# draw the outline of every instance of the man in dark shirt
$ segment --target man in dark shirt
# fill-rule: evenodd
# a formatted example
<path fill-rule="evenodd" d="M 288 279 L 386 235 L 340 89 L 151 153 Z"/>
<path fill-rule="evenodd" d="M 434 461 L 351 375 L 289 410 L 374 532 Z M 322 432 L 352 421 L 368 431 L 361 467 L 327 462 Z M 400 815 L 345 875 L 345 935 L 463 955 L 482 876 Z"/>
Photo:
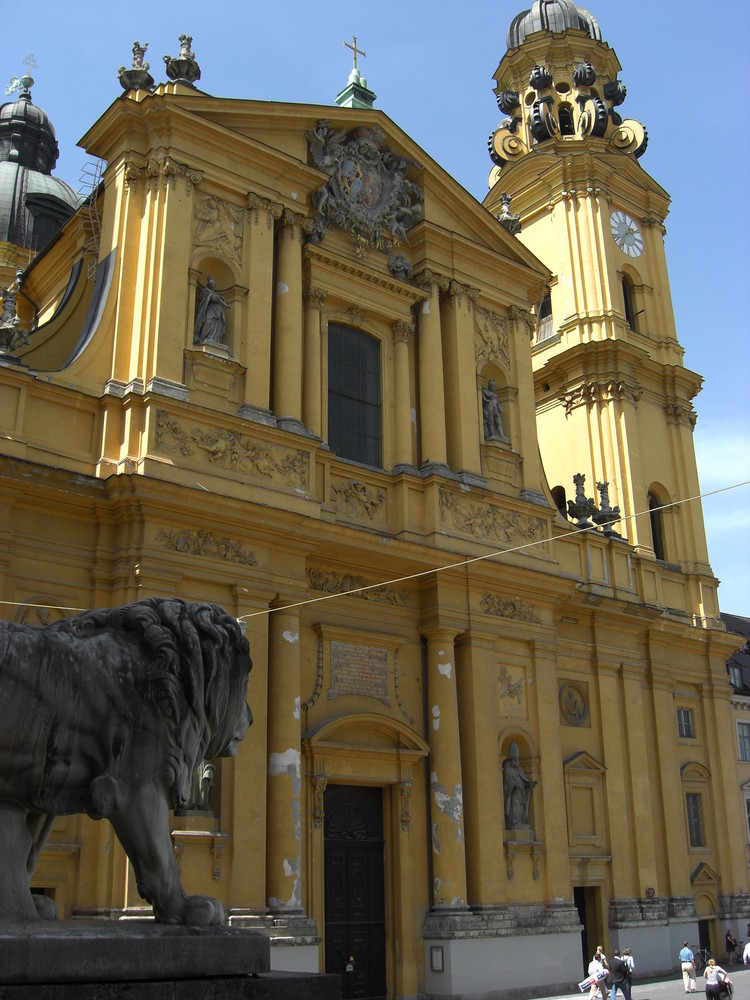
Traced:
<path fill-rule="evenodd" d="M 615 949 L 610 964 L 610 974 L 612 982 L 610 1000 L 615 1000 L 617 989 L 619 988 L 625 1000 L 631 1000 L 630 971 L 628 963 L 621 957 L 619 949 Z"/>

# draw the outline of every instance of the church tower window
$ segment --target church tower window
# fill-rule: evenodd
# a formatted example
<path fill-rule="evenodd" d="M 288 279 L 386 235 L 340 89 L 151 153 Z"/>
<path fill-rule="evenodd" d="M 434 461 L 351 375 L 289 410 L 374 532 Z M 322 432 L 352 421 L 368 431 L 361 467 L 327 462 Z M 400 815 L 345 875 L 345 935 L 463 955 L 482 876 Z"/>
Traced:
<path fill-rule="evenodd" d="M 624 307 L 626 321 L 628 326 L 632 331 L 637 332 L 636 321 L 636 311 L 634 307 L 634 294 L 633 285 L 630 279 L 626 275 L 622 275 L 622 287 Z"/>
<path fill-rule="evenodd" d="M 558 118 L 560 130 L 560 134 L 564 136 L 571 136 L 576 134 L 572 105 L 566 102 L 559 104 L 558 113 Z"/>
<path fill-rule="evenodd" d="M 330 323 L 328 329 L 328 442 L 332 450 L 341 457 L 375 467 L 381 467 L 381 436 L 380 350 L 378 341 L 364 333 L 340 324 Z"/>
<path fill-rule="evenodd" d="M 664 529 L 662 513 L 660 501 L 653 492 L 648 492 L 648 504 L 649 510 L 654 553 L 657 559 L 662 561 L 666 561 L 666 554 L 664 540 Z"/>

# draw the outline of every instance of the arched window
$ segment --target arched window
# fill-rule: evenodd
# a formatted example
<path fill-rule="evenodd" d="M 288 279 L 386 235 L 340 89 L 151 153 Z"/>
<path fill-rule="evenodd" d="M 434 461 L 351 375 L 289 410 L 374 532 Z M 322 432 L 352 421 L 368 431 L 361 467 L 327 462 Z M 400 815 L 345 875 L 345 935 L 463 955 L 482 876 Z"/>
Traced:
<path fill-rule="evenodd" d="M 537 343 L 541 342 L 552 337 L 554 332 L 551 303 L 551 297 L 548 292 L 544 297 L 539 305 L 538 314 L 538 320 Z"/>
<path fill-rule="evenodd" d="M 648 492 L 648 503 L 650 518 L 653 548 L 656 558 L 662 561 L 666 561 L 666 556 L 664 540 L 664 536 L 663 511 L 660 509 L 662 505 L 654 493 Z"/>
<path fill-rule="evenodd" d="M 552 497 L 558 510 L 563 517 L 567 519 L 567 511 L 566 492 L 563 486 L 557 486 L 551 489 Z"/>
<path fill-rule="evenodd" d="M 575 135 L 575 129 L 572 106 L 566 102 L 562 102 L 558 108 L 558 119 L 560 130 L 560 134 L 564 136 L 569 135 Z"/>
<path fill-rule="evenodd" d="M 328 442 L 332 450 L 342 457 L 375 467 L 381 467 L 381 403 L 380 380 L 380 346 L 377 340 L 359 331 L 340 324 L 330 323 L 328 327 Z"/>
<path fill-rule="evenodd" d="M 637 315 L 634 304 L 634 294 L 633 283 L 627 275 L 622 275 L 622 287 L 624 307 L 626 322 L 630 329 L 637 332 L 636 319 Z"/>

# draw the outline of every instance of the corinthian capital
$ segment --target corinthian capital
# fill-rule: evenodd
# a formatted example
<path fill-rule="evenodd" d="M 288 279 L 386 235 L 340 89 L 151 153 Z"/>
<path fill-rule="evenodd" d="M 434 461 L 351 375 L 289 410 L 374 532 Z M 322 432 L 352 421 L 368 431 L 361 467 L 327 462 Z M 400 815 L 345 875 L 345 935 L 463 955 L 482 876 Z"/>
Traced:
<path fill-rule="evenodd" d="M 415 330 L 415 324 L 404 320 L 397 320 L 392 325 L 393 339 L 395 343 L 403 342 L 408 344 Z"/>
<path fill-rule="evenodd" d="M 305 305 L 317 309 L 321 308 L 327 296 L 327 291 L 310 286 L 303 290 L 303 300 Z"/>

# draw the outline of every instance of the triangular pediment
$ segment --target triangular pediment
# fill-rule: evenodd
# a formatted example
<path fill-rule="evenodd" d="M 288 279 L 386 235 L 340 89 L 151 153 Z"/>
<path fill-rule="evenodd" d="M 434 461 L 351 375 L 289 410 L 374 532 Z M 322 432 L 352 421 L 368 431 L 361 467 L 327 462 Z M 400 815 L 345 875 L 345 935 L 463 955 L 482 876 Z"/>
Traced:
<path fill-rule="evenodd" d="M 166 112 L 175 150 L 180 148 L 182 138 L 191 149 L 191 168 L 201 170 L 201 148 L 207 165 L 215 156 L 215 150 L 220 148 L 224 157 L 239 164 L 254 162 L 271 176 L 284 176 L 287 187 L 295 192 L 296 210 L 313 214 L 309 199 L 325 180 L 325 173 L 313 166 L 306 135 L 324 121 L 333 129 L 354 136 L 359 130 L 376 129 L 383 134 L 383 149 L 420 166 L 412 178 L 424 190 L 424 213 L 420 224 L 431 226 L 450 237 L 445 245 L 449 254 L 451 239 L 465 239 L 465 251 L 472 256 L 483 249 L 502 256 L 508 263 L 519 267 L 515 282 L 541 284 L 549 278 L 547 268 L 483 206 L 382 111 L 322 105 L 294 104 L 211 97 L 201 93 L 185 94 L 184 89 L 177 93 L 157 92 L 136 98 L 130 94 L 114 103 L 84 137 L 82 143 L 89 153 L 110 160 L 116 153 L 111 144 L 118 141 L 117 119 L 130 102 L 147 103 L 152 114 L 162 104 Z M 149 115 L 128 113 L 128 128 L 131 135 L 141 133 L 147 149 L 150 136 Z M 403 252 L 409 257 L 409 245 L 414 243 L 410 235 Z"/>
<path fill-rule="evenodd" d="M 585 751 L 580 751 L 563 760 L 563 767 L 565 771 L 592 771 L 602 773 L 606 773 L 606 768 L 601 762 Z"/>
<path fill-rule="evenodd" d="M 701 862 L 693 871 L 690 876 L 691 885 L 718 885 L 720 880 L 718 875 L 708 864 Z"/>

